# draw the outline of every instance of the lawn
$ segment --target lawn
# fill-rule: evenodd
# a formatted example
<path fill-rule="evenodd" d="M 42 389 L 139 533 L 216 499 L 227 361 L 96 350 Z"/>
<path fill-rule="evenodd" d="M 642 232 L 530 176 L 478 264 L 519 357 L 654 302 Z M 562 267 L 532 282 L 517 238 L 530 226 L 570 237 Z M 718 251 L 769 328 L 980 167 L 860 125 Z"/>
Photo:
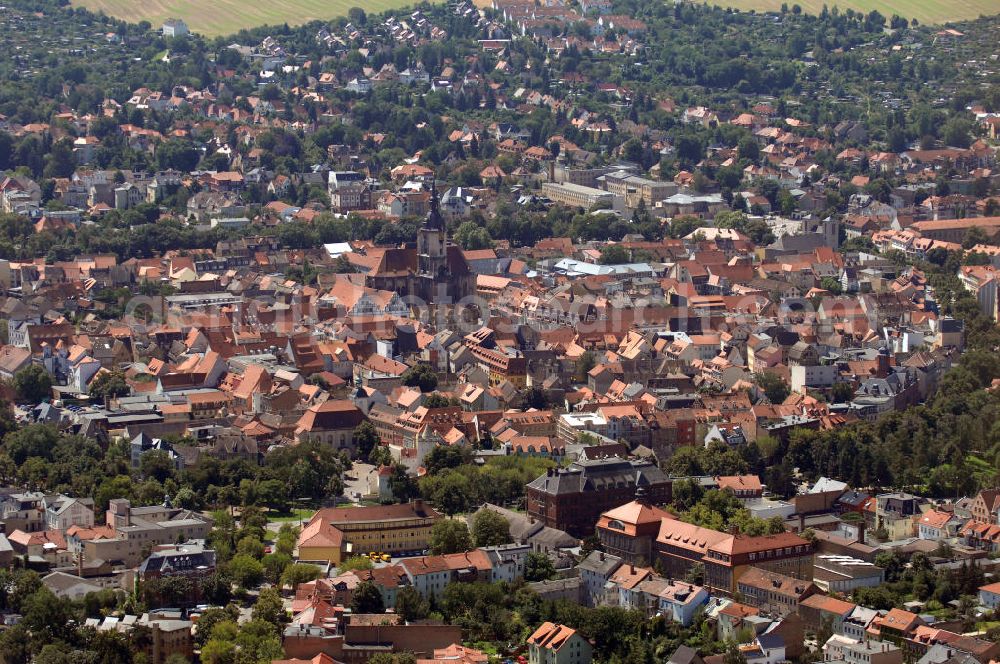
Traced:
<path fill-rule="evenodd" d="M 344 15 L 353 7 L 362 7 L 367 13 L 376 13 L 413 4 L 413 0 L 255 0 L 124 0 L 72 0 L 72 4 L 134 22 L 148 20 L 156 28 L 167 18 L 182 18 L 192 31 L 208 36 L 230 35 L 242 29 L 269 24 L 300 24 L 319 19 L 325 20 Z"/>
<path fill-rule="evenodd" d="M 968 471 L 970 471 L 980 485 L 984 486 L 988 486 L 995 471 L 991 463 L 974 454 L 969 454 L 966 459 L 966 466 Z"/>
<path fill-rule="evenodd" d="M 849 8 L 866 13 L 876 9 L 888 19 L 895 14 L 911 19 L 916 18 L 921 24 L 933 24 L 977 18 L 981 15 L 990 15 L 1000 13 L 1000 0 L 796 0 L 709 0 L 710 4 L 733 7 L 742 10 L 779 11 L 783 3 L 791 7 L 797 3 L 805 12 L 820 13 L 824 4 L 831 8 L 836 4 L 843 11 Z"/>
<path fill-rule="evenodd" d="M 297 523 L 301 521 L 308 521 L 316 511 L 315 509 L 300 509 L 293 509 L 290 514 L 280 514 L 273 512 L 269 512 L 265 515 L 269 522 L 279 522 L 277 523 L 292 522 Z"/>

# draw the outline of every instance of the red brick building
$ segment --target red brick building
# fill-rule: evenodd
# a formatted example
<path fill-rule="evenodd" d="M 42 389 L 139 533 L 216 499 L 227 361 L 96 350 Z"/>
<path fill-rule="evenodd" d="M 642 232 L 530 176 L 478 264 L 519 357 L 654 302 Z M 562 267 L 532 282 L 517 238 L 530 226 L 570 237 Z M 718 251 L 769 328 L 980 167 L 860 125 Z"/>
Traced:
<path fill-rule="evenodd" d="M 612 555 L 620 557 L 626 564 L 643 566 L 651 564 L 653 560 L 653 545 L 664 519 L 677 519 L 672 514 L 653 506 L 646 500 L 644 490 L 640 489 L 636 500 L 603 513 L 598 522 L 596 530 L 604 551 Z"/>
<path fill-rule="evenodd" d="M 667 504 L 671 498 L 672 482 L 654 463 L 613 458 L 609 459 L 581 460 L 564 469 L 552 469 L 526 486 L 527 509 L 529 516 L 550 527 L 565 531 L 577 537 L 584 537 L 592 534 L 602 513 L 631 501 L 639 487 L 644 487 L 646 498 L 650 504 Z"/>

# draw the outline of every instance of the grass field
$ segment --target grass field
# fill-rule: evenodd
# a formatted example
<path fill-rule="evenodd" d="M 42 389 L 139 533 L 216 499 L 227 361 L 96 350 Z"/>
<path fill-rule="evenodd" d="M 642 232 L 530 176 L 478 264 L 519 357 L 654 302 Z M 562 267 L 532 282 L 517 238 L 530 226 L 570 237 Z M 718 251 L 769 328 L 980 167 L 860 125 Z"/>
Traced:
<path fill-rule="evenodd" d="M 269 512 L 265 515 L 269 522 L 286 523 L 297 523 L 301 521 L 308 521 L 312 517 L 316 510 L 312 509 L 300 508 L 298 509 L 293 509 L 290 514 L 278 515 L 277 513 Z"/>
<path fill-rule="evenodd" d="M 159 27 L 166 18 L 182 18 L 192 31 L 208 36 L 228 35 L 243 29 L 269 24 L 300 24 L 319 19 L 323 20 L 345 15 L 351 7 L 362 7 L 366 12 L 375 13 L 412 4 L 415 0 L 72 0 L 72 4 L 134 22 L 148 20 L 155 27 Z"/>
<path fill-rule="evenodd" d="M 167 18 L 178 17 L 185 20 L 192 31 L 208 36 L 229 35 L 242 29 L 268 24 L 299 24 L 318 19 L 329 19 L 346 14 L 351 7 L 359 6 L 371 14 L 412 4 L 414 0 L 82 0 L 72 0 L 72 4 L 132 21 L 148 20 L 156 28 Z M 975 18 L 979 16 L 1000 13 L 1000 0 L 827 0 L 826 4 L 831 7 L 836 4 L 843 10 L 850 8 L 867 13 L 875 8 L 887 17 L 897 14 L 929 24 Z M 709 0 L 710 3 L 734 7 L 742 10 L 777 11 L 785 1 L 790 7 L 796 0 Z M 825 0 L 797 0 L 805 12 L 820 12 Z M 476 5 L 488 4 L 488 0 L 477 0 Z"/>
<path fill-rule="evenodd" d="M 830 8 L 837 4 L 841 10 L 852 9 L 866 13 L 876 9 L 888 19 L 895 13 L 909 19 L 916 18 L 921 24 L 935 24 L 977 18 L 981 15 L 990 15 L 1000 13 L 1000 0 L 708 0 L 710 4 L 733 7 L 742 10 L 779 11 L 784 2 L 790 7 L 798 3 L 804 12 L 819 13 L 825 3 Z"/>

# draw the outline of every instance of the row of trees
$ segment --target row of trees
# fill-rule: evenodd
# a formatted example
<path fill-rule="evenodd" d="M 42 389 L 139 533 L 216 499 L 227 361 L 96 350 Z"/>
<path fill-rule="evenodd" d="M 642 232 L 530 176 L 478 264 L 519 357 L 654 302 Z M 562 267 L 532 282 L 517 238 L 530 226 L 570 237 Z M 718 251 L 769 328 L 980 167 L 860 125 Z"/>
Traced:
<path fill-rule="evenodd" d="M 139 468 L 132 469 L 127 441 L 112 442 L 103 447 L 94 439 L 62 432 L 49 424 L 31 424 L 18 427 L 9 416 L 0 418 L 0 481 L 24 485 L 32 489 L 95 497 L 97 511 L 105 509 L 110 498 L 125 497 L 140 505 L 158 504 L 166 494 L 176 505 L 190 509 L 235 506 L 259 506 L 286 514 L 293 501 L 300 499 L 316 500 L 343 493 L 342 472 L 350 466 L 348 459 L 319 444 L 308 444 L 275 450 L 268 454 L 259 465 L 243 459 L 221 460 L 211 455 L 202 455 L 194 466 L 178 471 L 163 451 L 150 451 L 142 455 Z M 174 440 L 175 445 L 193 444 L 188 439 Z"/>
<path fill-rule="evenodd" d="M 547 471 L 555 463 L 541 458 L 509 456 L 491 459 L 484 465 L 471 464 L 470 452 L 460 448 L 441 447 L 429 454 L 427 460 L 428 473 L 419 480 L 420 495 L 430 501 L 442 512 L 451 515 L 470 511 L 485 503 L 504 505 L 518 502 L 523 498 L 525 485 Z"/>

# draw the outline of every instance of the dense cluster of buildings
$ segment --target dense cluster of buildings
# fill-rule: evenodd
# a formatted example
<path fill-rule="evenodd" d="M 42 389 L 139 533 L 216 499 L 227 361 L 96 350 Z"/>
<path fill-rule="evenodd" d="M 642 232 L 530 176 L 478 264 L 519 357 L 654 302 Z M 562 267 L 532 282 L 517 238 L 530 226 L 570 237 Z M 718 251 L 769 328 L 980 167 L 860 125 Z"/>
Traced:
<path fill-rule="evenodd" d="M 778 663 L 807 654 L 807 635 L 827 632 L 826 641 L 815 644 L 826 661 L 899 664 L 912 661 L 934 662 L 952 656 L 987 664 L 1000 646 L 981 636 L 964 634 L 954 621 L 940 620 L 913 601 L 905 609 L 877 610 L 849 600 L 854 590 L 884 584 L 886 570 L 874 562 L 883 552 L 901 557 L 921 552 L 936 566 L 975 565 L 987 571 L 997 567 L 985 554 L 997 550 L 976 537 L 976 514 L 985 515 L 985 527 L 997 528 L 996 490 L 961 500 L 934 502 L 906 494 L 865 495 L 829 478 L 822 478 L 791 499 L 782 533 L 758 535 L 723 532 L 685 522 L 660 506 L 668 499 L 649 497 L 652 483 L 632 481 L 636 499 L 602 510 L 592 526 L 598 549 L 581 554 L 581 540 L 528 515 L 492 505 L 482 506 L 508 519 L 512 544 L 477 548 L 463 553 L 407 557 L 369 569 L 338 572 L 297 587 L 292 607 L 294 618 L 285 633 L 286 651 L 307 658 L 323 653 L 338 661 L 354 652 L 353 620 L 367 618 L 345 611 L 360 584 L 374 583 L 387 607 L 393 606 L 401 589 L 410 587 L 425 598 L 437 597 L 451 583 L 517 581 L 524 577 L 529 555 L 547 554 L 557 570 L 557 577 L 527 584 L 545 599 L 566 600 L 588 606 L 613 606 L 636 610 L 687 626 L 706 619 L 720 640 L 736 640 L 749 659 Z M 545 622 L 526 640 L 533 661 L 591 662 L 594 645 L 567 626 Z M 601 463 L 606 473 L 621 472 L 622 464 L 636 466 L 638 478 L 645 469 L 641 462 L 609 455 L 589 464 L 582 454 L 575 472 L 587 467 L 593 475 L 578 492 L 616 503 L 621 481 L 599 481 Z M 724 490 L 749 507 L 767 499 L 757 476 L 685 478 L 707 489 Z M 376 507 L 339 510 L 357 514 L 353 528 L 394 530 L 391 518 L 404 518 Z M 980 611 L 990 611 L 1000 604 L 1000 588 L 993 582 L 979 588 Z M 408 626 L 389 621 L 397 631 L 384 642 L 396 648 L 414 647 L 405 635 Z M 435 635 L 414 652 L 430 655 L 430 649 L 446 646 Z M 885 528 L 895 536 L 878 540 L 871 533 Z M 337 519 L 321 510 L 313 522 Z M 304 560 L 314 554 L 300 543 L 299 554 Z M 392 507 L 410 514 L 413 505 Z M 949 544 L 948 554 L 940 554 L 942 541 Z M 442 639 L 453 637 L 440 625 Z"/>
<path fill-rule="evenodd" d="M 5 385 L 31 367 L 51 377 L 51 395 L 14 409 L 18 423 L 38 422 L 126 449 L 132 471 L 155 453 L 180 472 L 207 458 L 261 464 L 271 451 L 314 443 L 356 459 L 371 430 L 380 463 L 347 497 L 366 506 L 322 508 L 301 525 L 295 557 L 319 565 L 320 579 L 296 586 L 283 642 L 288 662 L 360 663 L 381 652 L 414 652 L 422 661 L 485 662 L 486 654 L 464 646 L 459 626 L 356 613 L 347 608 L 360 584 L 373 583 L 390 610 L 403 587 L 435 599 L 452 583 L 521 581 L 531 555 L 549 557 L 557 577 L 529 584 L 543 598 L 632 609 L 688 626 L 704 618 L 752 664 L 778 664 L 805 654 L 805 633 L 831 632 L 817 647 L 825 661 L 853 664 L 987 664 L 1000 658 L 1000 646 L 916 605 L 879 611 L 847 600 L 855 590 L 885 583 L 880 554 L 925 554 L 936 567 L 972 563 L 992 572 L 1000 546 L 1000 492 L 991 489 L 958 501 L 863 490 L 826 477 L 779 501 L 755 475 L 671 477 L 661 468 L 677 450 L 787 440 L 799 431 L 829 430 L 924 403 L 965 348 L 965 323 L 946 314 L 933 282 L 915 261 L 950 267 L 986 317 L 1000 321 L 1000 206 L 996 114 L 975 103 L 964 112 L 978 129 L 965 148 L 934 144 L 887 151 L 858 120 L 814 126 L 765 97 L 748 99 L 745 108 L 679 107 L 671 98 L 646 99 L 682 127 L 739 131 L 740 145 L 715 142 L 694 160 L 698 168 L 671 172 L 629 159 L 628 142 L 669 161 L 680 149 L 668 132 L 587 108 L 585 89 L 620 112 L 632 108 L 634 91 L 567 69 L 538 91 L 513 71 L 511 39 L 528 36 L 553 60 L 567 53 L 638 58 L 649 27 L 603 0 L 494 0 L 489 13 L 466 2 L 317 31 L 324 58 L 307 64 L 272 36 L 252 45 L 232 44 L 225 55 L 253 65 L 246 82 L 281 94 L 221 95 L 222 85 L 133 90 L 127 101 L 103 100 L 99 116 L 64 109 L 51 124 L 0 122 L 15 139 L 72 140 L 73 174 L 37 182 L 22 172 L 0 173 L 0 212 L 21 216 L 39 236 L 64 239 L 103 219 L 141 210 L 187 230 L 239 230 L 212 244 L 155 252 L 0 259 L 0 375 Z M 171 577 L 202 580 L 216 571 L 209 515 L 170 504 L 139 506 L 117 496 L 95 517 L 95 498 L 13 489 L 0 491 L 0 565 L 37 568 L 45 586 L 64 599 Z M 556 462 L 528 484 L 518 506 L 483 505 L 508 520 L 512 543 L 443 555 L 430 554 L 432 530 L 445 517 L 424 498 L 395 503 L 392 473 L 426 477 L 428 455 L 442 447 L 471 449 L 478 464 L 500 457 L 536 457 Z M 450 154 L 405 153 L 381 132 L 341 132 L 311 168 L 273 168 L 273 131 L 304 136 L 353 125 L 353 103 L 389 86 L 448 95 L 523 118 L 542 108 L 571 123 L 576 141 L 520 123 L 471 119 L 460 109 L 441 120 Z M 550 212 L 621 232 L 616 242 L 565 237 L 471 242 L 455 229 L 511 210 L 541 219 Z M 670 505 L 679 481 L 731 493 L 752 516 L 770 524 L 767 535 L 715 529 L 683 520 Z M 88 621 L 99 632 L 150 628 L 150 661 L 194 655 L 190 614 L 155 611 Z M 104 169 L 98 120 L 114 119 L 113 139 L 159 164 L 164 146 L 182 142 L 205 168 L 138 171 Z M 570 627 L 545 621 L 525 641 L 530 663 L 590 663 L 594 645 Z M 442 11 L 475 25 L 480 38 L 462 60 L 390 62 L 391 47 L 418 48 L 447 39 Z M 300 246 L 282 231 L 340 220 L 384 223 L 379 238 Z M 983 610 L 1000 607 L 1000 587 L 992 582 L 979 590 Z M 171 18 L 161 30 L 171 40 L 189 35 L 185 22 Z M 373 554 L 373 569 L 338 570 L 347 559 Z M 708 662 L 683 646 L 671 664 Z M 156 112 L 158 129 L 123 120 Z M 122 387 L 105 396 L 95 388 L 113 377 Z M 724 169 L 736 172 L 729 187 L 710 179 Z M 183 611 L 202 601 L 193 582 Z M 451 182 L 436 180 L 446 155 Z M 120 293 L 152 293 L 122 303 Z"/>

